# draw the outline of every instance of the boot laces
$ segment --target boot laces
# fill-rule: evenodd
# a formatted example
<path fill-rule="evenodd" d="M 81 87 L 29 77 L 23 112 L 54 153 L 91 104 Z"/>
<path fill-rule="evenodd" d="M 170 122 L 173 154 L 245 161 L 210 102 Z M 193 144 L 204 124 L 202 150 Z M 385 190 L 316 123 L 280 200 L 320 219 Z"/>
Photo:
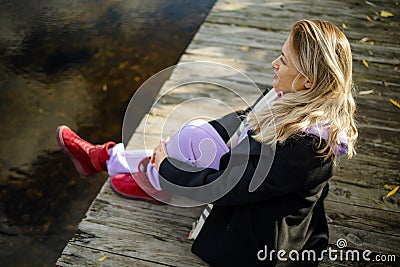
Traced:
<path fill-rule="evenodd" d="M 78 144 L 80 148 L 82 148 L 88 155 L 94 148 L 101 147 L 98 145 L 96 146 L 86 141 L 81 139 L 82 138 L 75 138 L 74 142 Z"/>

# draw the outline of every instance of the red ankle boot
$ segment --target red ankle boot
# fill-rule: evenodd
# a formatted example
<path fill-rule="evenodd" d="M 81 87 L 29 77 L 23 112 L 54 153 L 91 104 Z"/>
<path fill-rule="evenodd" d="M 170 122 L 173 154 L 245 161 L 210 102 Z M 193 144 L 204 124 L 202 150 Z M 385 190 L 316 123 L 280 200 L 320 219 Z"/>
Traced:
<path fill-rule="evenodd" d="M 130 173 L 118 174 L 114 175 L 110 180 L 110 185 L 113 190 L 119 195 L 125 198 L 144 201 L 149 202 L 155 204 L 164 204 L 160 201 L 158 199 L 166 200 L 166 196 L 164 192 L 156 190 L 151 184 L 145 172 L 147 164 L 149 164 L 150 159 L 145 157 L 139 164 L 139 171 L 134 173 Z M 140 181 L 140 185 L 135 181 Z M 141 186 L 145 187 L 144 191 Z"/>
<path fill-rule="evenodd" d="M 107 170 L 106 161 L 110 156 L 108 149 L 114 146 L 116 142 L 108 142 L 102 145 L 94 145 L 84 140 L 80 137 L 67 126 L 63 125 L 58 127 L 56 133 L 56 138 L 59 145 L 66 154 L 70 157 L 74 164 L 78 172 L 82 175 L 88 175 Z"/>

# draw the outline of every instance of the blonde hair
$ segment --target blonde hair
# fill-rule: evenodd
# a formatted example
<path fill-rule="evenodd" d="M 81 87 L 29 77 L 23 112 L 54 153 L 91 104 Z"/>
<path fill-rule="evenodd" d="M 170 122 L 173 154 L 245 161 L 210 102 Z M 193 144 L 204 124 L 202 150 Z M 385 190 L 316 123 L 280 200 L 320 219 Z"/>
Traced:
<path fill-rule="evenodd" d="M 328 139 L 325 146 L 318 151 L 326 159 L 334 155 L 334 148 L 340 143 L 339 134 L 344 131 L 348 137 L 348 147 L 347 154 L 350 159 L 355 153 L 354 147 L 358 134 L 355 124 L 354 115 L 356 107 L 352 92 L 353 87 L 352 76 L 352 58 L 350 45 L 345 35 L 335 26 L 328 22 L 317 20 L 301 20 L 294 25 L 291 31 L 289 40 L 294 54 L 297 60 L 293 60 L 294 66 L 299 72 L 292 85 L 302 76 L 306 77 L 311 83 L 311 89 L 296 91 L 286 94 L 276 101 L 270 110 L 264 110 L 250 114 L 248 122 L 254 133 L 253 138 L 260 142 L 266 142 L 271 144 L 282 143 L 290 137 L 303 133 L 312 126 L 324 124 L 328 129 Z M 320 136 L 320 144 L 323 142 Z"/>

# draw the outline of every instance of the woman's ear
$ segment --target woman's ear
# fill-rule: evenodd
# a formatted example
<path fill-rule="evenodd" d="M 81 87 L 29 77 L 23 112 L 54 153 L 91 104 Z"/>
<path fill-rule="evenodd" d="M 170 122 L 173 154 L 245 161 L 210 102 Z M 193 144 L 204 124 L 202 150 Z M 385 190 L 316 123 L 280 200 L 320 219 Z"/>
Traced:
<path fill-rule="evenodd" d="M 311 81 L 307 79 L 307 80 L 304 85 L 305 87 L 305 89 L 309 89 L 313 86 L 312 85 Z"/>

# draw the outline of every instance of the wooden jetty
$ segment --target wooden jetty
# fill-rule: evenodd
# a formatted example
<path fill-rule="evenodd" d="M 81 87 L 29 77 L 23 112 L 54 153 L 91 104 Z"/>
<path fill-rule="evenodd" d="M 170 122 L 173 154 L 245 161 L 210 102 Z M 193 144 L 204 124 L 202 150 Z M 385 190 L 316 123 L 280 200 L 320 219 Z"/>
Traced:
<path fill-rule="evenodd" d="M 370 250 L 377 254 L 396 255 L 398 262 L 356 262 L 323 260 L 322 266 L 400 266 L 400 192 L 386 198 L 388 191 L 383 185 L 399 185 L 399 155 L 400 109 L 388 100 L 400 100 L 400 7 L 398 1 L 375 0 L 368 1 L 352 0 L 344 1 L 326 0 L 281 0 L 273 1 L 251 0 L 218 0 L 181 58 L 179 62 L 210 61 L 228 65 L 246 74 L 261 87 L 269 87 L 272 81 L 273 72 L 270 63 L 280 52 L 281 47 L 291 27 L 297 20 L 305 18 L 317 18 L 331 21 L 345 32 L 352 45 L 354 61 L 354 79 L 357 91 L 358 112 L 357 117 L 360 136 L 357 148 L 358 153 L 354 160 L 341 159 L 336 174 L 331 180 L 329 194 L 325 202 L 330 232 L 330 244 L 334 247 L 339 238 L 347 239 L 347 249 Z M 80 224 L 78 233 L 67 245 L 57 262 L 57 266 L 206 266 L 203 262 L 190 252 L 191 241 L 186 238 L 192 223 L 201 212 L 202 207 L 182 208 L 166 205 L 157 205 L 124 199 L 114 194 L 107 181 Z M 207 84 L 196 83 L 179 87 L 158 103 L 144 119 L 132 137 L 127 149 L 143 148 L 144 142 L 150 150 L 162 136 L 169 135 L 195 113 L 211 118 L 227 112 L 222 102 L 233 108 L 243 105 L 211 83 Z M 205 72 L 183 71 L 176 69 L 161 89 L 160 96 L 167 90 L 188 80 L 202 78 Z M 211 79 L 245 91 L 251 87 L 242 78 L 216 73 L 210 68 Z M 194 102 L 190 105 L 179 105 L 188 100 L 206 97 L 221 100 L 220 104 L 209 101 Z M 381 10 L 393 13 L 394 17 L 382 17 Z M 162 131 L 161 125 L 168 120 Z M 256 95 L 249 95 L 255 99 Z"/>

